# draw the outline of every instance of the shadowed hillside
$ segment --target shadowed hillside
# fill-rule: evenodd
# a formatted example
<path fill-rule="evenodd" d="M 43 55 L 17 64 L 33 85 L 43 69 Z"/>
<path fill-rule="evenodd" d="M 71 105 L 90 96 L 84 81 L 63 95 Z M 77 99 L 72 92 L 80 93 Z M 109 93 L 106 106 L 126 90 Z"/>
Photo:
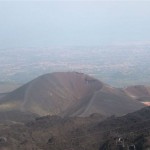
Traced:
<path fill-rule="evenodd" d="M 86 117 L 71 117 L 62 118 L 59 116 L 48 116 L 42 117 L 30 122 L 26 123 L 25 125 L 21 124 L 1 125 L 0 132 L 1 137 L 0 148 L 5 148 L 5 150 L 50 150 L 86 150 L 116 150 L 120 147 L 124 150 L 129 150 L 128 147 L 134 145 L 136 148 L 136 150 L 148 150 L 150 147 L 150 107 L 147 107 L 136 112 L 126 115 L 122 117 L 111 117 L 101 122 L 101 115 L 97 114 Z M 118 142 L 119 138 L 122 138 L 124 144 Z"/>

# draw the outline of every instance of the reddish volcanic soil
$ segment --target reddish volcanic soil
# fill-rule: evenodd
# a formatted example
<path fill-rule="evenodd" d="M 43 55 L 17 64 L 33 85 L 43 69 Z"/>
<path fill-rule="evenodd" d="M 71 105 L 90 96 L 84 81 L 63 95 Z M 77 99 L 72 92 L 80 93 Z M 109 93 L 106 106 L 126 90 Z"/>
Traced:
<path fill-rule="evenodd" d="M 150 106 L 150 87 L 149 86 L 139 85 L 135 85 L 137 86 L 132 86 L 128 87 L 125 89 L 124 90 L 128 96 L 130 96 L 132 98 L 141 102 L 146 106 Z"/>
<path fill-rule="evenodd" d="M 48 115 L 59 115 L 64 117 L 67 116 L 88 116 L 94 113 L 100 113 L 102 117 L 107 117 L 113 115 L 119 116 L 138 110 L 145 105 L 137 101 L 136 101 L 122 90 L 105 84 L 98 80 L 94 78 L 82 73 L 72 72 L 58 72 L 54 73 L 43 75 L 37 78 L 21 87 L 1 98 L 0 103 L 0 112 L 9 111 L 14 111 L 28 112 L 36 114 L 41 116 Z"/>

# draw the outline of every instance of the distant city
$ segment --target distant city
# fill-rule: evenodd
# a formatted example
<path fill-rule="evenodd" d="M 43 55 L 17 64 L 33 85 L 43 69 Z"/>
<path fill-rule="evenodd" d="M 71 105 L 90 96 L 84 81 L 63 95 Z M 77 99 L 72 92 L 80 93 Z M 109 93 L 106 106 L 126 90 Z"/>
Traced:
<path fill-rule="evenodd" d="M 150 59 L 149 47 L 150 49 L 150 44 L 144 44 L 142 45 L 118 45 L 114 46 L 92 47 L 80 47 L 46 48 L 35 48 L 1 49 L 0 52 L 0 63 L 1 61 L 0 68 L 1 72 L 0 77 L 0 83 L 16 83 L 23 84 L 41 75 L 46 73 L 66 71 L 75 71 L 85 73 L 97 78 L 104 82 L 105 82 L 114 86 L 125 86 L 139 84 L 150 84 L 150 67 L 149 69 L 150 64 L 149 57 Z"/>

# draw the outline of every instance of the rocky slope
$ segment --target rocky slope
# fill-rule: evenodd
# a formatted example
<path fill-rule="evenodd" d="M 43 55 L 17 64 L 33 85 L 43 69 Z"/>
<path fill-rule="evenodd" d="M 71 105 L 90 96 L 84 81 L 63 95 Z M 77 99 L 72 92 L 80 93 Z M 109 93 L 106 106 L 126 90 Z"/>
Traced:
<path fill-rule="evenodd" d="M 50 150 L 48 149 L 55 150 L 87 150 L 114 150 L 119 149 L 128 150 L 130 146 L 134 145 L 136 148 L 136 150 L 148 150 L 150 147 L 150 107 L 147 107 L 136 112 L 126 115 L 122 117 L 111 117 L 101 122 L 101 115 L 97 114 L 86 117 L 71 117 L 62 118 L 59 116 L 47 116 L 39 118 L 33 121 L 29 122 L 25 124 L 17 124 L 1 125 L 0 132 L 1 137 L 0 138 L 0 148 L 4 150 Z M 119 143 L 120 137 L 123 141 L 123 143 Z"/>

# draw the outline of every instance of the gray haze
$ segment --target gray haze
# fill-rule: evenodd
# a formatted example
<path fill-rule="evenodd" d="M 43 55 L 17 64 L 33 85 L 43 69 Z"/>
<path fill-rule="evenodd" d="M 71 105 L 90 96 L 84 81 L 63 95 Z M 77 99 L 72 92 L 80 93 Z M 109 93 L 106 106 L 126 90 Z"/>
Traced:
<path fill-rule="evenodd" d="M 150 41 L 150 29 L 149 31 L 150 23 L 150 2 L 146 1 L 106 1 L 50 1 L 0 1 L 0 49 L 5 48 L 30 47 L 40 47 L 63 46 L 75 46 L 79 45 L 86 46 L 106 44 L 127 42 Z"/>

